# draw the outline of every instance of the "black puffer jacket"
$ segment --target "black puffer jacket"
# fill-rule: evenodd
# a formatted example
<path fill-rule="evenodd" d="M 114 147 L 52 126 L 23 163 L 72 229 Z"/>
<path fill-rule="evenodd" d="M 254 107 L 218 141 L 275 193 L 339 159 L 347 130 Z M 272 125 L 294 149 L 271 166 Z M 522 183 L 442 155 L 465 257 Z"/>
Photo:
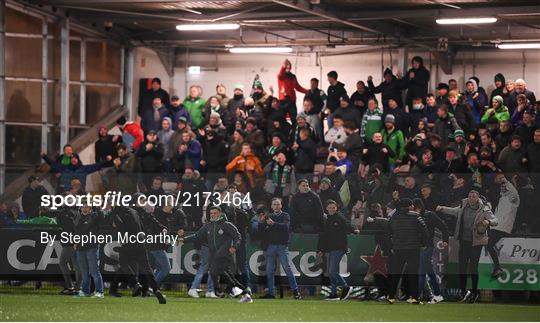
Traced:
<path fill-rule="evenodd" d="M 392 243 L 392 249 L 397 250 L 418 249 L 426 245 L 428 240 L 429 234 L 425 223 L 422 218 L 419 217 L 419 213 L 406 210 L 408 209 L 401 209 L 393 215 L 389 222 L 388 231 L 389 238 Z"/>
<path fill-rule="evenodd" d="M 317 229 L 321 229 L 323 224 L 323 207 L 320 199 L 318 195 L 312 191 L 305 193 L 298 192 L 291 198 L 289 209 L 291 224 L 293 231 L 304 225 L 311 225 Z"/>
<path fill-rule="evenodd" d="M 348 246 L 347 239 L 348 234 L 354 232 L 355 228 L 351 224 L 349 220 L 344 217 L 341 213 L 337 213 L 333 215 L 327 215 L 322 231 L 319 235 L 318 246 L 318 251 L 326 252 L 335 251 L 347 251 Z"/>

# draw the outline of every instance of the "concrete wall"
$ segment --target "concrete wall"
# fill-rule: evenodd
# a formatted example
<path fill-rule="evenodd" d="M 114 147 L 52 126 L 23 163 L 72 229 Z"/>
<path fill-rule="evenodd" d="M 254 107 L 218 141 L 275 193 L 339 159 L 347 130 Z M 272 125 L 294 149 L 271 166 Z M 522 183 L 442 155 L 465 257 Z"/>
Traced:
<path fill-rule="evenodd" d="M 258 73 L 266 90 L 270 84 L 277 90 L 277 73 L 282 62 L 285 58 L 289 58 L 293 64 L 294 71 L 300 84 L 305 87 L 309 87 L 309 78 L 316 77 L 320 79 L 322 88 L 326 90 L 328 84 L 325 74 L 331 70 L 336 70 L 339 75 L 339 80 L 345 84 L 348 92 L 352 93 L 358 80 L 366 81 L 368 75 L 373 75 L 376 84 L 382 79 L 382 67 L 392 66 L 395 74 L 398 70 L 398 50 L 392 50 L 392 60 L 387 49 L 381 59 L 381 52 L 364 53 L 321 57 L 318 63 L 314 54 L 302 56 L 287 55 L 233 54 L 189 54 L 187 61 L 187 66 L 196 65 L 201 66 L 202 72 L 198 75 L 186 74 L 186 67 L 176 67 L 171 92 L 184 97 L 188 86 L 194 84 L 200 85 L 203 89 L 203 97 L 207 97 L 215 93 L 215 86 L 219 83 L 225 84 L 230 95 L 236 84 L 243 84 L 248 93 L 255 75 Z M 408 56 L 409 60 L 415 55 L 423 56 L 426 67 L 431 70 L 431 82 L 430 87 L 433 91 L 439 82 L 446 82 L 451 78 L 457 79 L 460 87 L 464 87 L 464 81 L 474 75 L 478 76 L 481 84 L 489 93 L 493 88 L 493 78 L 496 73 L 501 72 L 509 79 L 524 78 L 527 82 L 527 87 L 535 92 L 540 94 L 540 51 L 519 51 L 493 50 L 492 51 L 462 52 L 458 53 L 454 61 L 452 74 L 446 75 L 429 52 L 410 52 Z M 177 62 L 177 66 L 186 66 L 185 55 L 180 55 Z M 156 69 L 159 73 L 161 67 L 157 65 Z"/>

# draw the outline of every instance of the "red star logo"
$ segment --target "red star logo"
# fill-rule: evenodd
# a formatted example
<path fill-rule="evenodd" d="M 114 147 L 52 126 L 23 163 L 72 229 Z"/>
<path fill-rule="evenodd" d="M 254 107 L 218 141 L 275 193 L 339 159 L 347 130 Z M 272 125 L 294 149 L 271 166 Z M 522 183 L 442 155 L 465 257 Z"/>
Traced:
<path fill-rule="evenodd" d="M 360 258 L 369 265 L 367 273 L 368 275 L 378 273 L 386 277 L 388 276 L 387 261 L 388 257 L 383 255 L 379 245 L 377 245 L 374 252 L 373 256 L 361 256 Z"/>

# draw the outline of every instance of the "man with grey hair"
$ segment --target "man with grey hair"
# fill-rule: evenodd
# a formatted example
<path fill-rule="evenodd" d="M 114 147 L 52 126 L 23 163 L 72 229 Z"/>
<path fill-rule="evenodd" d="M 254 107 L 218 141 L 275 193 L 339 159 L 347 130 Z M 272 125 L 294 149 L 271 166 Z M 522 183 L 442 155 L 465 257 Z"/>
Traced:
<path fill-rule="evenodd" d="M 520 94 L 524 94 L 531 105 L 532 104 L 536 101 L 536 98 L 534 92 L 527 89 L 526 87 L 526 83 L 524 79 L 519 78 L 515 80 L 514 85 L 514 90 L 510 95 L 510 101 L 509 108 L 511 112 L 513 112 L 517 106 L 517 96 Z"/>
<path fill-rule="evenodd" d="M 458 258 L 459 278 L 461 293 L 462 297 L 460 302 L 465 302 L 474 303 L 479 299 L 478 284 L 479 279 L 478 270 L 478 265 L 483 247 L 488 244 L 488 228 L 491 226 L 496 226 L 498 222 L 491 210 L 491 205 L 481 199 L 479 192 L 475 190 L 471 190 L 467 198 L 462 200 L 460 205 L 456 207 L 451 207 L 437 206 L 436 211 L 449 215 L 455 216 L 457 219 L 454 236 L 459 242 L 459 254 Z M 466 290 L 468 274 L 471 276 L 472 286 L 472 291 Z"/>

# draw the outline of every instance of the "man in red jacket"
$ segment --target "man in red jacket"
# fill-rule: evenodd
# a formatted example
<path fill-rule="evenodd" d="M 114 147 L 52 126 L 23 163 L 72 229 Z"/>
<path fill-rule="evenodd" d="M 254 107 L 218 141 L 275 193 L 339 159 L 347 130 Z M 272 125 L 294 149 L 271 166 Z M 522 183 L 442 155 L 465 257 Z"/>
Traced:
<path fill-rule="evenodd" d="M 286 101 L 289 108 L 288 112 L 293 123 L 296 123 L 297 110 L 296 103 L 296 95 L 295 90 L 304 93 L 308 93 L 309 91 L 301 86 L 299 84 L 295 75 L 291 72 L 292 66 L 291 62 L 287 58 L 283 63 L 280 70 L 278 74 L 279 100 L 282 102 Z"/>

